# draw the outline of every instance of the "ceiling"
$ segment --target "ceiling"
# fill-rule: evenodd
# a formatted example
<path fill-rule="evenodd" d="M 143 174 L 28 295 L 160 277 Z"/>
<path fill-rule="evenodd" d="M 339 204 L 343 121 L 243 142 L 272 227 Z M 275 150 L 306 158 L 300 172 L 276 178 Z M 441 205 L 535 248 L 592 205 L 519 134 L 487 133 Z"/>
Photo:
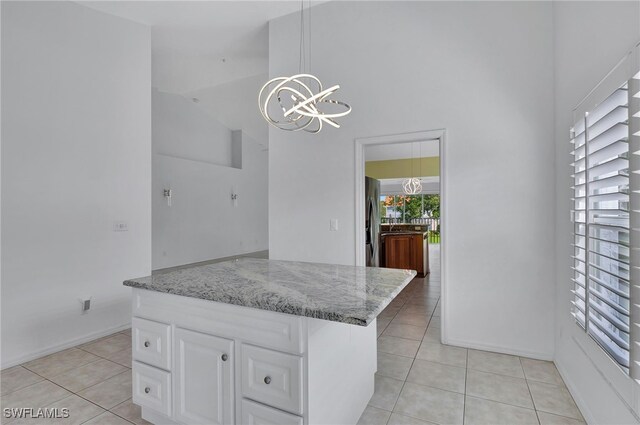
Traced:
<path fill-rule="evenodd" d="M 365 161 L 371 161 L 391 160 L 424 157 L 432 157 L 439 156 L 439 139 L 426 141 L 410 143 L 385 144 L 381 145 L 370 145 L 365 147 Z"/>
<path fill-rule="evenodd" d="M 235 80 L 268 73 L 268 21 L 300 10 L 301 4 L 297 1 L 261 1 L 79 1 L 83 6 L 150 26 L 152 32 L 153 86 L 170 93 L 184 94 L 208 89 Z M 315 0 L 312 5 L 323 3 Z M 305 0 L 305 7 L 310 4 Z"/>
<path fill-rule="evenodd" d="M 268 0 L 246 1 L 78 1 L 81 5 L 112 15 L 146 25 L 151 27 L 152 48 L 152 86 L 162 92 L 177 94 L 193 100 L 206 112 L 231 130 L 241 129 L 264 146 L 268 146 L 268 126 L 259 113 L 256 100 L 259 89 L 268 79 L 269 36 L 268 31 L 268 21 L 292 13 L 300 13 L 301 1 L 272 1 Z M 305 8 L 326 2 L 305 0 Z"/>

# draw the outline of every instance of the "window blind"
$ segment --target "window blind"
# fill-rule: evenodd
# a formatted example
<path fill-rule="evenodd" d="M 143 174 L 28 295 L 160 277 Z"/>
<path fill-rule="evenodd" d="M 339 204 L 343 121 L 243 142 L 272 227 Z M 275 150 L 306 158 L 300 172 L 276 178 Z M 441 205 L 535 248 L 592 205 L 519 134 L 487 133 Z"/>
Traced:
<path fill-rule="evenodd" d="M 640 120 L 640 72 L 583 114 L 575 123 L 571 130 L 573 181 L 573 209 L 572 312 L 577 322 L 624 371 L 629 372 L 632 357 L 630 351 L 638 351 L 634 346 L 636 330 L 632 330 L 632 291 L 631 282 L 632 270 L 635 266 L 631 230 L 636 219 L 631 220 L 632 210 L 631 205 L 636 203 L 633 189 L 638 190 L 633 172 L 637 160 L 629 153 L 639 151 L 629 147 L 633 137 L 640 137 L 635 120 Z"/>

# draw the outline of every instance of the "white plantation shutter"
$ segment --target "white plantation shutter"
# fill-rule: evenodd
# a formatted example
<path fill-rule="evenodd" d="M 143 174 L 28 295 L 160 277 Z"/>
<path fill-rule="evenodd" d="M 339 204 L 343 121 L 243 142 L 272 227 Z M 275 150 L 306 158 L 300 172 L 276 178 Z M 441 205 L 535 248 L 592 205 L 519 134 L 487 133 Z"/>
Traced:
<path fill-rule="evenodd" d="M 630 194 L 630 267 L 631 298 L 630 313 L 631 320 L 630 341 L 630 367 L 631 377 L 640 382 L 640 287 L 640 229 L 640 70 L 640 46 L 635 51 L 635 57 L 633 69 L 638 72 L 629 80 L 629 138 Z"/>
<path fill-rule="evenodd" d="M 632 288 L 631 282 L 636 282 L 637 267 L 640 256 L 636 253 L 639 240 L 635 233 L 640 222 L 632 206 L 640 205 L 637 201 L 640 179 L 634 172 L 638 167 L 640 104 L 640 72 L 632 78 L 623 82 L 604 96 L 596 90 L 601 101 L 583 105 L 571 130 L 573 181 L 573 223 L 572 292 L 572 312 L 577 322 L 624 371 L 632 370 L 632 376 L 640 372 L 634 359 L 640 360 L 640 351 L 637 344 L 640 333 L 635 325 L 640 317 L 634 310 L 640 308 L 631 300 L 640 299 L 640 292 Z M 628 66 L 636 62 L 629 58 L 624 64 Z M 620 78 L 618 73 L 612 77 Z"/>

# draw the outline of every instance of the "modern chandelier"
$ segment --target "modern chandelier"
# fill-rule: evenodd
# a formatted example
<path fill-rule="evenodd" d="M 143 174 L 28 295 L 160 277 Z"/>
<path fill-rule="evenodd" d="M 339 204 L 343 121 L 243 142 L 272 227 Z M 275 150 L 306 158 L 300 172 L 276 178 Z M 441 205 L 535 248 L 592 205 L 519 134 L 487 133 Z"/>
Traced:
<path fill-rule="evenodd" d="M 324 123 L 337 128 L 341 127 L 334 118 L 344 117 L 351 112 L 351 107 L 346 103 L 328 98 L 339 89 L 340 85 L 333 85 L 325 90 L 319 79 L 312 74 L 303 72 L 306 64 L 304 34 L 304 0 L 302 0 L 300 16 L 300 57 L 298 74 L 288 77 L 277 77 L 269 81 L 261 88 L 258 98 L 258 104 L 261 114 L 268 123 L 280 129 L 288 131 L 295 131 L 304 130 L 311 133 L 317 133 L 321 131 Z M 339 110 L 335 112 L 325 111 L 328 106 Z M 271 113 L 278 110 L 278 116 L 274 117 Z M 310 10 L 308 10 L 309 18 L 309 28 L 310 26 Z"/>
<path fill-rule="evenodd" d="M 404 179 L 402 183 L 403 190 L 406 195 L 414 195 L 422 193 L 422 188 L 421 179 L 416 177 L 409 177 L 411 178 Z M 414 160 L 413 151 L 413 142 L 411 145 L 411 175 L 415 175 L 413 171 Z M 421 152 L 421 144 L 419 144 L 420 151 L 419 160 L 419 171 L 421 176 L 422 157 Z"/>
<path fill-rule="evenodd" d="M 408 178 L 404 180 L 402 184 L 404 193 L 408 195 L 414 195 L 422 193 L 422 187 L 421 182 L 419 178 L 411 177 L 413 178 Z"/>

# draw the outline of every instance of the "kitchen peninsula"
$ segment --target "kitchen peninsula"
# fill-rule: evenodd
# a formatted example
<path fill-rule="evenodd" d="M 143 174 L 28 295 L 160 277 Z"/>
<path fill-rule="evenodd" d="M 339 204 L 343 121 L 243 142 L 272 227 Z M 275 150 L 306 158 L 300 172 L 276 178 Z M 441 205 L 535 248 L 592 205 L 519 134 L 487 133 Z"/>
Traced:
<path fill-rule="evenodd" d="M 423 277 L 430 273 L 429 264 L 429 246 L 427 242 L 429 232 L 425 230 L 411 230 L 405 225 L 400 225 L 394 230 L 382 229 L 380 235 L 380 266 L 385 267 L 399 269 L 409 269 L 416 270 L 419 277 Z"/>
<path fill-rule="evenodd" d="M 152 423 L 205 424 L 355 424 L 374 392 L 374 375 L 377 367 L 376 344 L 376 317 L 415 276 L 414 271 L 244 258 L 215 264 L 190 267 L 123 282 L 133 288 L 132 327 L 133 401 L 142 407 L 142 416 Z"/>

